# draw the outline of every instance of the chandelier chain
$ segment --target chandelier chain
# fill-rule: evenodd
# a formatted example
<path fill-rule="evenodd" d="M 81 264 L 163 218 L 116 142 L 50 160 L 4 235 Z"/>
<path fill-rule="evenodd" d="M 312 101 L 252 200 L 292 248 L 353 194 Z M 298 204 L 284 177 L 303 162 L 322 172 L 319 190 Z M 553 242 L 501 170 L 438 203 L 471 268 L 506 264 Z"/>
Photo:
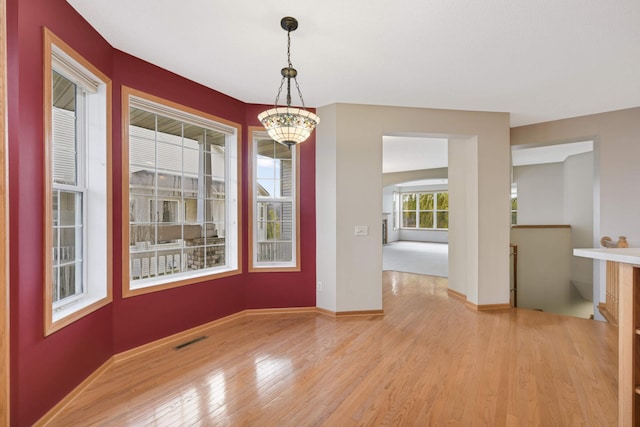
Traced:
<path fill-rule="evenodd" d="M 291 61 L 291 55 L 290 50 L 291 42 L 290 31 L 287 31 L 287 39 L 288 37 L 287 46 L 287 56 L 288 66 L 289 68 L 293 68 Z"/>
<path fill-rule="evenodd" d="M 277 93 L 274 105 L 274 107 L 277 107 L 279 99 L 279 98 L 281 94 L 285 79 L 285 77 L 283 76 Z"/>
<path fill-rule="evenodd" d="M 305 104 L 303 98 L 301 91 L 301 90 L 297 81 L 297 78 L 294 78 L 294 81 L 300 98 L 302 105 L 303 109 L 307 110 L 306 109 Z"/>
<path fill-rule="evenodd" d="M 287 31 L 287 56 L 288 66 L 289 68 L 293 68 L 293 66 L 291 60 L 291 36 L 290 38 L 291 31 Z M 300 87 L 297 81 L 297 77 L 293 77 L 294 81 L 301 101 L 303 109 L 307 110 L 306 109 Z"/>

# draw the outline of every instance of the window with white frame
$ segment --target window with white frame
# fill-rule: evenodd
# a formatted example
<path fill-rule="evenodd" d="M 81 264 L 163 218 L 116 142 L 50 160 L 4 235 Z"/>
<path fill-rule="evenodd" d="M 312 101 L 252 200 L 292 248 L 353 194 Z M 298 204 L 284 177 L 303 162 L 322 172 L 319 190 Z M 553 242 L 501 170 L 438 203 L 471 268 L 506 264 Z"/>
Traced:
<path fill-rule="evenodd" d="M 49 31 L 45 30 L 45 116 L 46 142 L 48 155 L 45 165 L 45 197 L 48 208 L 44 241 L 49 250 L 45 254 L 46 273 L 45 278 L 45 334 L 49 334 L 111 301 L 111 275 L 109 263 L 111 241 L 110 184 L 110 139 L 109 126 L 111 81 Z"/>
<path fill-rule="evenodd" d="M 296 146 L 289 148 L 272 140 L 265 132 L 253 131 L 251 151 L 252 175 L 251 203 L 252 215 L 251 258 L 252 268 L 264 268 L 295 269 L 299 268 L 297 243 L 298 239 L 297 172 L 297 163 Z"/>
<path fill-rule="evenodd" d="M 421 192 L 417 193 L 401 193 L 401 201 L 402 219 L 401 228 L 408 229 L 448 229 L 448 192 Z"/>
<path fill-rule="evenodd" d="M 125 168 L 128 172 L 128 210 L 125 214 L 129 219 L 124 235 L 125 275 L 125 296 L 137 290 L 152 290 L 183 285 L 238 271 L 239 231 L 238 142 L 239 128 L 214 117 L 124 87 L 127 116 L 128 152 Z"/>

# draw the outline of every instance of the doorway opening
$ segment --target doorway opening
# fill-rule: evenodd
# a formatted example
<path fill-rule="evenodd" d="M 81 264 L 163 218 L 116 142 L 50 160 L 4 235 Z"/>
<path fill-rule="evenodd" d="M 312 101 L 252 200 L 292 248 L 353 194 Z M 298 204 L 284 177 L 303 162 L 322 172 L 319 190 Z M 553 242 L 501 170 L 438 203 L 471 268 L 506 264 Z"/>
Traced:
<path fill-rule="evenodd" d="M 593 265 L 591 260 L 573 257 L 573 248 L 593 247 L 594 237 L 594 199 L 598 187 L 595 183 L 597 172 L 594 159 L 594 141 L 579 141 L 567 143 L 530 147 L 512 146 L 512 217 L 511 244 L 517 246 L 517 306 L 585 318 L 593 317 Z"/>
<path fill-rule="evenodd" d="M 448 239 L 449 217 L 448 188 L 448 138 L 442 138 L 407 136 L 383 136 L 383 195 L 382 220 L 383 270 L 390 270 L 442 277 L 448 277 Z"/>

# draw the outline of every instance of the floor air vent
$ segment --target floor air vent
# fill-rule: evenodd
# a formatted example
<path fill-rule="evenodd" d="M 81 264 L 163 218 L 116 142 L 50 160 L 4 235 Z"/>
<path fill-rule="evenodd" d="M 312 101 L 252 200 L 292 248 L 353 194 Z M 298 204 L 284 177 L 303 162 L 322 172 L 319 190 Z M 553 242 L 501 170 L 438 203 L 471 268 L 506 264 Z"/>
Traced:
<path fill-rule="evenodd" d="M 179 350 L 193 344 L 203 340 L 207 338 L 207 336 L 201 336 L 191 340 L 178 345 L 174 347 L 174 350 Z"/>

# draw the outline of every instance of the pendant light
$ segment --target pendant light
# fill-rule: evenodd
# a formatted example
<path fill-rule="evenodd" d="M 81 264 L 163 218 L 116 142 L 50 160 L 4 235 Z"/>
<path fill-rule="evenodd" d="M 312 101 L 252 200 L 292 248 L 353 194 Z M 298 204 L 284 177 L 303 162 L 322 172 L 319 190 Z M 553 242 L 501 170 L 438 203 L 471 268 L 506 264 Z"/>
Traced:
<path fill-rule="evenodd" d="M 272 139 L 280 143 L 289 147 L 304 141 L 309 137 L 321 119 L 315 114 L 306 110 L 301 92 L 297 80 L 297 71 L 292 65 L 291 60 L 290 49 L 291 39 L 290 34 L 298 28 L 298 21 L 292 17 L 284 17 L 281 21 L 281 26 L 287 33 L 287 56 L 288 66 L 281 69 L 282 80 L 276 98 L 274 107 L 259 114 L 258 118 L 265 128 Z M 302 108 L 291 107 L 291 79 L 293 79 L 299 95 L 302 106 Z M 287 84 L 286 93 L 286 106 L 279 107 L 278 102 L 285 80 Z"/>

